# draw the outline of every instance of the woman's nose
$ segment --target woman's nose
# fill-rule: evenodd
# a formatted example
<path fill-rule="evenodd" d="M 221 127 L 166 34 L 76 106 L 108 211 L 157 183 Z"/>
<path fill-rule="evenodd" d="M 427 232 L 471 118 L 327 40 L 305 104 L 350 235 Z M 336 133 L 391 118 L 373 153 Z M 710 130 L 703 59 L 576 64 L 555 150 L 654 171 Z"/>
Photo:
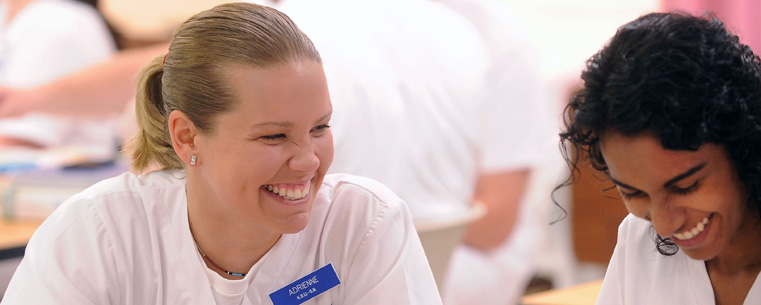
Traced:
<path fill-rule="evenodd" d="M 675 210 L 668 201 L 664 200 L 663 201 L 653 202 L 650 209 L 649 216 L 654 229 L 659 236 L 666 238 L 671 237 L 675 232 L 682 224 L 682 223 Z"/>
<path fill-rule="evenodd" d="M 314 172 L 319 168 L 320 164 L 320 160 L 315 151 L 312 143 L 309 141 L 297 146 L 294 154 L 289 161 L 288 165 L 291 169 L 295 171 L 306 172 Z"/>

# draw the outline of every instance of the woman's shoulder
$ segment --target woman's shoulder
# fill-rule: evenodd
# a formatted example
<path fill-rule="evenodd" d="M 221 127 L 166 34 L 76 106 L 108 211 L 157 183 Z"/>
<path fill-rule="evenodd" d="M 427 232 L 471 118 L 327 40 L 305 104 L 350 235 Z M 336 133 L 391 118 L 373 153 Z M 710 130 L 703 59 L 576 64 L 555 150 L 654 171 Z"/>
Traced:
<path fill-rule="evenodd" d="M 382 226 L 392 225 L 402 219 L 411 218 L 405 202 L 386 186 L 379 182 L 369 178 L 345 174 L 332 174 L 326 176 L 316 198 L 309 226 L 352 226 L 352 230 L 362 230 Z"/>
<path fill-rule="evenodd" d="M 94 184 L 74 197 L 95 198 L 112 193 L 123 193 L 138 194 L 148 189 L 156 189 L 176 187 L 180 185 L 184 185 L 184 177 L 182 173 L 178 171 L 173 171 L 161 170 L 139 175 L 128 171 L 114 177 L 102 180 Z"/>
<path fill-rule="evenodd" d="M 156 210 L 154 206 L 158 204 L 168 204 L 175 201 L 159 200 L 151 200 L 151 198 L 172 196 L 176 197 L 176 193 L 181 192 L 184 188 L 184 180 L 179 173 L 171 171 L 157 171 L 142 175 L 126 172 L 114 177 L 98 182 L 63 202 L 50 217 L 70 217 L 74 215 L 81 215 L 85 210 L 90 215 L 99 215 L 113 220 L 124 219 L 129 222 L 130 216 L 144 218 Z M 119 217 L 109 217 L 115 215 L 122 215 Z"/>
<path fill-rule="evenodd" d="M 644 235 L 648 235 L 651 230 L 651 226 L 650 222 L 644 219 L 637 217 L 632 214 L 628 214 L 620 224 L 618 230 L 620 235 L 622 234 L 626 237 L 638 239 Z"/>
<path fill-rule="evenodd" d="M 337 244 L 350 244 L 357 245 L 367 242 L 369 238 L 375 242 L 384 237 L 380 236 L 389 230 L 396 231 L 414 231 L 410 214 L 405 202 L 401 199 L 390 189 L 378 181 L 368 178 L 344 174 L 333 174 L 326 176 L 315 202 L 307 232 L 329 232 L 338 233 L 326 238 Z"/>
<path fill-rule="evenodd" d="M 385 185 L 375 180 L 370 178 L 346 174 L 331 174 L 325 176 L 320 192 L 320 197 L 327 200 L 333 205 L 353 205 L 358 204 L 366 206 L 369 205 L 378 205 L 391 208 L 400 208 L 406 205 L 392 190 Z"/>
<path fill-rule="evenodd" d="M 616 249 L 619 253 L 615 253 L 612 261 L 621 260 L 628 265 L 629 274 L 638 274 L 642 275 L 649 274 L 645 277 L 651 277 L 658 274 L 667 268 L 674 270 L 674 264 L 685 264 L 685 255 L 680 251 L 675 251 L 673 255 L 665 255 L 660 252 L 657 242 L 658 236 L 649 221 L 634 216 L 630 214 L 624 219 L 619 227 L 618 238 Z M 669 248 L 668 250 L 675 250 L 675 248 Z"/>
<path fill-rule="evenodd" d="M 659 259 L 662 255 L 657 251 L 656 242 L 657 235 L 650 222 L 644 219 L 637 217 L 632 214 L 628 214 L 624 219 L 619 226 L 618 231 L 617 244 L 617 248 L 620 248 L 627 253 L 624 257 L 651 258 L 645 260 Z"/>
<path fill-rule="evenodd" d="M 182 204 L 180 198 L 184 193 L 184 180 L 178 178 L 168 171 L 161 171 L 139 176 L 129 172 L 99 182 L 66 200 L 46 219 L 38 230 L 37 237 L 44 239 L 46 243 L 51 243 L 55 240 L 63 240 L 59 236 L 72 236 L 89 232 L 102 237 L 107 236 L 113 241 L 122 239 L 129 240 L 147 234 L 154 227 L 151 223 L 158 223 L 167 217 Z"/>
<path fill-rule="evenodd" d="M 348 174 L 340 173 L 338 174 L 329 174 L 325 176 L 322 186 L 327 188 L 333 194 L 344 192 L 357 193 L 355 194 L 375 197 L 379 200 L 386 201 L 397 201 L 401 199 L 389 188 L 380 182 L 371 178 L 370 178 Z"/>

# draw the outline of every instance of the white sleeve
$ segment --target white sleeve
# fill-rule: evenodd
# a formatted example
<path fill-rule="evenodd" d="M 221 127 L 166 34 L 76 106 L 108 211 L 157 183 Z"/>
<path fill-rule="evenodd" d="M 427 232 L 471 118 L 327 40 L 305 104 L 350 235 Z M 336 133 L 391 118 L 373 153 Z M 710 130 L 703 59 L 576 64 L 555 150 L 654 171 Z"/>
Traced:
<path fill-rule="evenodd" d="M 367 305 L 430 305 L 442 305 L 435 281 L 409 212 L 404 202 L 379 183 L 375 183 L 362 191 L 362 195 L 357 196 L 357 192 L 349 196 L 336 195 L 335 200 L 350 200 L 352 214 L 344 215 L 339 222 L 347 234 L 337 234 L 331 238 L 331 244 L 336 245 L 346 244 L 348 248 L 343 250 L 335 249 L 344 257 L 339 272 L 343 274 L 341 288 L 343 292 L 333 304 L 338 305 L 362 304 Z M 380 190 L 380 197 L 374 193 L 367 193 L 370 189 L 374 191 Z M 345 193 L 346 187 L 342 186 L 341 193 Z M 350 241 L 342 240 L 347 237 Z"/>
<path fill-rule="evenodd" d="M 557 135 L 559 131 L 557 110 L 548 95 L 548 88 L 540 74 L 538 57 L 530 42 L 517 28 L 518 24 L 503 4 L 493 3 L 480 9 L 485 10 L 479 18 L 490 25 L 485 38 L 491 42 L 491 67 L 488 72 L 485 104 L 481 107 L 480 124 L 481 171 L 486 173 L 533 167 L 544 162 L 557 151 Z"/>
<path fill-rule="evenodd" d="M 628 218 L 634 216 L 630 215 L 621 224 L 618 230 L 617 243 L 607 269 L 601 289 L 596 304 L 605 305 L 625 304 L 624 299 L 624 290 L 626 278 L 625 270 L 627 270 L 625 265 L 626 259 L 626 245 L 627 241 L 625 237 L 628 230 Z"/>
<path fill-rule="evenodd" d="M 115 48 L 105 25 L 94 9 L 78 7 L 83 5 L 52 7 L 40 5 L 29 5 L 36 13 L 22 21 L 21 29 L 9 50 L 6 60 L 2 64 L 2 73 L 0 73 L 0 85 L 12 87 L 27 88 L 42 85 L 106 59 L 114 52 Z M 21 139 L 46 147 L 64 145 L 68 135 L 75 130 L 87 130 L 79 127 L 81 121 L 67 117 L 36 113 L 32 113 L 24 116 L 0 119 L 0 136 Z M 45 23 L 30 25 L 29 18 L 38 18 L 47 22 Z M 89 130 L 89 135 L 98 132 Z"/>
<path fill-rule="evenodd" d="M 119 304 L 120 289 L 117 280 L 119 273 L 115 266 L 114 247 L 102 221 L 95 210 L 90 208 L 87 202 L 70 202 L 77 204 L 63 205 L 47 219 L 34 235 L 28 244 L 24 258 L 15 273 L 2 300 L 2 305 L 27 304 Z"/>
<path fill-rule="evenodd" d="M 387 219 L 370 229 L 366 238 L 359 248 L 351 269 L 357 271 L 351 281 L 357 286 L 369 289 L 363 293 L 354 295 L 349 294 L 345 304 L 393 304 L 397 305 L 414 304 L 441 304 L 440 297 L 431 271 L 418 236 L 413 225 L 409 212 L 404 205 L 400 205 L 394 210 L 390 211 Z M 385 272 L 376 273 L 372 270 L 385 269 Z M 374 265 L 376 268 L 367 268 Z"/>
<path fill-rule="evenodd" d="M 54 22 L 56 25 L 47 24 L 35 25 L 23 24 L 23 31 L 11 47 L 10 61 L 4 63 L 3 72 L 4 79 L 0 79 L 0 84 L 7 86 L 24 88 L 41 85 L 91 65 L 107 58 L 116 50 L 105 25 L 94 10 L 86 8 L 64 6 L 59 8 L 47 7 L 41 8 L 36 11 L 35 18 L 49 18 L 48 22 Z"/>

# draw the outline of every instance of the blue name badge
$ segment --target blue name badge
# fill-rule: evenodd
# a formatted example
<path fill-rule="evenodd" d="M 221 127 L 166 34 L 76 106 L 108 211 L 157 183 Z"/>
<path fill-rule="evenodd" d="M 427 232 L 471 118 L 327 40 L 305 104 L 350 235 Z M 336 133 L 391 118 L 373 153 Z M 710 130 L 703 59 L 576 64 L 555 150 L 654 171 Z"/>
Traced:
<path fill-rule="evenodd" d="M 313 272 L 297 280 L 274 292 L 269 295 L 274 305 L 296 305 L 301 304 L 335 287 L 341 283 L 331 263 L 327 264 L 329 265 L 324 266 Z"/>

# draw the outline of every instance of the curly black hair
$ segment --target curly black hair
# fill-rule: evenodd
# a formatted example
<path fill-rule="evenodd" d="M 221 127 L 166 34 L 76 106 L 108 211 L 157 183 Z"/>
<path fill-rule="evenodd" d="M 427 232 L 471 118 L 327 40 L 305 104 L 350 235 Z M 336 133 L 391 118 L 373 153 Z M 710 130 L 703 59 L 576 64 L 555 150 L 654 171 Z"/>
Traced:
<path fill-rule="evenodd" d="M 565 129 L 560 135 L 561 151 L 571 171 L 571 175 L 559 188 L 573 183 L 578 180 L 580 161 L 588 158 L 593 169 L 606 173 L 608 169 L 600 150 L 600 134 L 607 131 L 616 131 L 628 136 L 647 133 L 657 137 L 665 149 L 695 151 L 704 143 L 720 144 L 726 148 L 741 179 L 751 192 L 748 203 L 753 211 L 761 211 L 761 67 L 759 59 L 748 46 L 739 42 L 739 38 L 728 31 L 722 22 L 713 15 L 699 17 L 681 13 L 650 13 L 622 26 L 605 47 L 587 61 L 586 67 L 581 76 L 585 86 L 574 95 L 564 112 Z M 655 237 L 658 251 L 665 255 L 674 255 L 678 249 L 671 240 Z"/>

